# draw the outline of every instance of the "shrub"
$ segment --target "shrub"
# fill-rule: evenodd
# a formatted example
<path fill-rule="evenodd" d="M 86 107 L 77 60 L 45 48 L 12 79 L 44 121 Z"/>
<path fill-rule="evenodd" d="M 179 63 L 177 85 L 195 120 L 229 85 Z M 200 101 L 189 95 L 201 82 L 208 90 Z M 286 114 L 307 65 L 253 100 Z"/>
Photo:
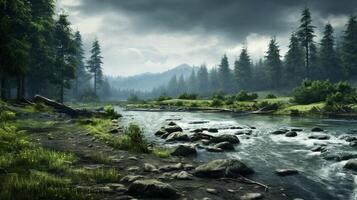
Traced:
<path fill-rule="evenodd" d="M 214 98 L 211 103 L 211 106 L 214 107 L 219 107 L 223 105 L 223 101 L 220 99 Z"/>
<path fill-rule="evenodd" d="M 225 97 L 223 93 L 221 92 L 217 92 L 213 94 L 211 98 L 213 101 L 215 99 L 224 100 Z"/>
<path fill-rule="evenodd" d="M 185 93 L 187 92 L 183 93 L 177 97 L 179 98 L 177 99 L 181 99 L 194 100 L 198 98 L 198 95 L 196 94 Z"/>
<path fill-rule="evenodd" d="M 277 98 L 274 94 L 270 93 L 268 94 L 267 94 L 265 98 L 268 99 L 276 99 Z"/>
<path fill-rule="evenodd" d="M 121 117 L 121 115 L 115 111 L 114 107 L 109 105 L 104 107 L 104 111 L 105 111 L 107 116 L 111 119 L 116 119 Z"/>
<path fill-rule="evenodd" d="M 130 94 L 128 98 L 127 97 L 127 101 L 132 102 L 139 102 L 140 100 L 138 96 L 134 94 Z"/>
<path fill-rule="evenodd" d="M 250 101 L 254 100 L 258 98 L 258 94 L 256 93 L 254 93 L 248 94 L 246 91 L 242 90 L 236 95 L 235 99 L 238 101 Z"/>
<path fill-rule="evenodd" d="M 178 101 L 174 103 L 175 106 L 179 106 L 179 107 L 184 105 L 185 104 L 181 101 Z"/>
<path fill-rule="evenodd" d="M 162 101 L 169 100 L 173 99 L 170 97 L 165 95 L 161 95 L 157 100 L 158 101 Z"/>
<path fill-rule="evenodd" d="M 1 122 L 8 121 L 15 119 L 16 114 L 14 112 L 8 111 L 4 111 L 0 113 L 0 120 Z"/>

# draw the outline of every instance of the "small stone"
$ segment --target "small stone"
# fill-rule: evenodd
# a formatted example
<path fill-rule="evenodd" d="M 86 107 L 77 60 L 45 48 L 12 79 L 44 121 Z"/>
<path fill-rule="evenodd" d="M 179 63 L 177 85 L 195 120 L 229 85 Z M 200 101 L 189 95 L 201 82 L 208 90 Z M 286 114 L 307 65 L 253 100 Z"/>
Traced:
<path fill-rule="evenodd" d="M 178 191 L 169 184 L 161 182 L 157 180 L 153 179 L 149 179 L 147 180 L 139 180 L 135 181 L 129 186 L 128 193 L 132 195 L 137 195 L 143 197 L 150 197 L 155 198 L 153 197 L 162 198 L 172 198 L 178 196 Z"/>
<path fill-rule="evenodd" d="M 315 127 L 310 130 L 313 132 L 323 132 L 324 130 L 323 129 L 318 127 Z"/>
<path fill-rule="evenodd" d="M 157 167 L 151 164 L 147 163 L 145 163 L 143 169 L 143 171 L 148 172 L 153 172 L 158 171 Z"/>
<path fill-rule="evenodd" d="M 126 183 L 130 183 L 143 178 L 145 177 L 138 175 L 128 175 L 124 177 L 119 181 Z"/>
<path fill-rule="evenodd" d="M 172 121 L 168 123 L 169 126 L 173 126 L 178 125 L 174 122 Z"/>
<path fill-rule="evenodd" d="M 128 157 L 129 160 L 138 161 L 138 158 L 134 156 L 130 156 L 132 157 Z"/>
<path fill-rule="evenodd" d="M 112 193 L 114 192 L 113 189 L 109 188 L 111 187 L 105 186 L 96 186 L 98 187 L 94 187 L 91 189 L 95 192 L 102 193 Z"/>
<path fill-rule="evenodd" d="M 88 147 L 91 148 L 93 147 L 93 144 L 89 144 Z"/>
<path fill-rule="evenodd" d="M 216 194 L 214 195 L 218 194 L 218 191 L 215 189 L 211 188 L 207 188 L 206 191 L 211 194 Z"/>
<path fill-rule="evenodd" d="M 165 172 L 169 171 L 173 171 L 183 169 L 183 164 L 181 163 L 176 163 L 178 164 L 169 165 L 165 165 L 159 168 L 160 171 L 165 171 Z"/>
<path fill-rule="evenodd" d="M 231 193 L 235 193 L 235 190 L 231 189 L 227 189 L 227 192 Z"/>
<path fill-rule="evenodd" d="M 132 172 L 139 171 L 139 167 L 135 166 L 133 166 L 128 168 L 127 167 L 127 171 Z"/>
<path fill-rule="evenodd" d="M 210 128 L 206 131 L 213 133 L 217 133 L 218 131 L 218 129 L 216 128 Z"/>
<path fill-rule="evenodd" d="M 181 180 L 191 180 L 193 176 L 187 172 L 186 171 L 182 171 L 178 173 L 174 173 L 170 176 L 173 178 Z"/>
<path fill-rule="evenodd" d="M 254 200 L 263 199 L 264 197 L 262 194 L 258 193 L 248 193 L 246 194 L 242 196 L 241 195 L 241 200 Z"/>

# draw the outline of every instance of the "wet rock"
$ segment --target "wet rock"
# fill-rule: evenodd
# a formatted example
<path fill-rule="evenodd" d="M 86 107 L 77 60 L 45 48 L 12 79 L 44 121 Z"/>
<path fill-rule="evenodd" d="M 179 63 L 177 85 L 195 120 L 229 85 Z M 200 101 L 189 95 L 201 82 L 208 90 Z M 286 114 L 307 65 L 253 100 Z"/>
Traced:
<path fill-rule="evenodd" d="M 209 152 L 223 152 L 223 149 L 218 148 L 214 147 L 205 147 L 205 150 Z"/>
<path fill-rule="evenodd" d="M 185 145 L 180 145 L 170 154 L 173 156 L 193 156 L 197 154 L 197 152 L 195 148 L 191 146 Z"/>
<path fill-rule="evenodd" d="M 280 176 L 283 176 L 294 175 L 298 174 L 298 171 L 295 169 L 279 169 L 275 171 L 276 174 Z"/>
<path fill-rule="evenodd" d="M 140 179 L 142 179 L 145 177 L 138 175 L 126 175 L 128 176 L 124 176 L 120 181 L 124 183 L 130 183 Z"/>
<path fill-rule="evenodd" d="M 192 135 L 190 139 L 192 141 L 196 141 L 206 139 L 206 140 L 210 140 L 214 137 L 213 136 L 203 133 L 196 133 Z"/>
<path fill-rule="evenodd" d="M 207 188 L 206 191 L 211 194 L 215 194 L 214 195 L 218 194 L 218 191 L 215 189 L 211 188 Z"/>
<path fill-rule="evenodd" d="M 175 179 L 184 180 L 190 180 L 194 177 L 192 175 L 185 171 L 180 171 L 182 172 L 174 173 L 170 176 Z"/>
<path fill-rule="evenodd" d="M 241 200 L 257 200 L 262 199 L 265 197 L 260 193 L 248 193 L 240 197 Z"/>
<path fill-rule="evenodd" d="M 216 128 L 210 128 L 206 131 L 213 133 L 217 133 L 218 131 L 218 129 Z"/>
<path fill-rule="evenodd" d="M 154 172 L 158 171 L 157 167 L 149 163 L 145 163 L 143 169 L 144 172 Z"/>
<path fill-rule="evenodd" d="M 353 160 L 349 160 L 345 165 L 344 168 L 352 170 L 357 172 L 357 159 L 351 159 Z"/>
<path fill-rule="evenodd" d="M 314 134 L 312 135 L 311 135 L 307 138 L 311 139 L 324 140 L 329 140 L 330 138 L 330 136 L 329 135 L 321 134 Z"/>
<path fill-rule="evenodd" d="M 172 121 L 167 124 L 170 126 L 174 126 L 178 125 L 174 122 Z"/>
<path fill-rule="evenodd" d="M 171 134 L 167 132 L 165 133 L 160 136 L 162 139 L 165 139 Z"/>
<path fill-rule="evenodd" d="M 171 134 L 167 136 L 166 140 L 167 142 L 178 141 L 188 141 L 190 140 L 187 134 L 186 134 L 182 132 L 175 132 L 171 133 Z"/>
<path fill-rule="evenodd" d="M 127 189 L 124 185 L 116 183 L 108 183 L 110 184 L 106 184 L 106 186 L 111 188 L 115 191 L 117 192 L 121 192 L 123 193 L 127 191 Z"/>
<path fill-rule="evenodd" d="M 189 124 L 205 124 L 210 122 L 208 121 L 191 121 L 193 122 L 189 122 Z"/>
<path fill-rule="evenodd" d="M 129 186 L 128 193 L 135 196 L 147 197 L 158 198 L 170 198 L 177 197 L 178 193 L 176 189 L 171 186 L 170 184 L 164 183 L 154 179 L 150 179 L 146 180 L 139 180 L 135 181 Z"/>
<path fill-rule="evenodd" d="M 300 128 L 292 128 L 291 131 L 300 132 L 304 130 Z"/>
<path fill-rule="evenodd" d="M 256 129 L 257 128 L 253 126 L 249 127 L 252 129 Z"/>
<path fill-rule="evenodd" d="M 113 193 L 114 191 L 113 189 L 107 186 L 95 186 L 90 189 L 93 191 L 99 193 Z"/>
<path fill-rule="evenodd" d="M 312 148 L 311 151 L 316 152 L 321 152 L 326 151 L 326 147 L 322 146 L 316 146 Z"/>
<path fill-rule="evenodd" d="M 183 169 L 183 164 L 181 163 L 176 163 L 178 164 L 166 165 L 165 165 L 159 168 L 160 171 L 166 171 L 164 172 L 179 170 Z"/>
<path fill-rule="evenodd" d="M 132 172 L 139 171 L 140 168 L 136 166 L 133 166 L 128 168 L 127 167 L 127 171 Z"/>
<path fill-rule="evenodd" d="M 313 132 L 323 132 L 324 130 L 323 129 L 318 127 L 315 127 L 310 130 Z"/>
<path fill-rule="evenodd" d="M 132 157 L 128 157 L 129 160 L 138 161 L 138 158 L 134 156 L 130 156 Z"/>
<path fill-rule="evenodd" d="M 164 130 L 169 133 L 180 132 L 184 131 L 183 130 L 180 126 L 175 125 L 173 126 L 168 126 L 164 127 Z"/>
<path fill-rule="evenodd" d="M 191 130 L 190 132 L 195 133 L 202 133 L 204 131 L 201 129 L 193 129 L 195 130 Z"/>
<path fill-rule="evenodd" d="M 326 151 L 328 152 L 325 152 L 321 154 L 324 159 L 327 160 L 341 161 L 346 160 L 357 158 L 357 154 L 356 153 L 344 152 L 331 152 L 333 153 Z"/>
<path fill-rule="evenodd" d="M 238 175 L 243 175 L 250 174 L 254 173 L 254 171 L 239 160 L 233 159 L 218 159 L 196 167 L 195 171 L 195 175 L 199 177 L 217 178 L 226 177 L 235 177 Z"/>
<path fill-rule="evenodd" d="M 339 138 L 342 139 L 346 141 L 346 142 L 350 142 L 357 141 L 357 137 L 353 136 L 346 135 Z"/>
<path fill-rule="evenodd" d="M 222 135 L 215 137 L 210 140 L 211 143 L 218 143 L 225 142 L 229 142 L 233 144 L 239 144 L 240 142 L 240 141 L 236 135 L 229 135 L 226 134 Z"/>
<path fill-rule="evenodd" d="M 214 144 L 214 148 L 218 148 L 224 150 L 232 151 L 235 150 L 233 144 L 229 142 L 222 142 L 220 143 L 219 143 L 215 145 Z"/>
<path fill-rule="evenodd" d="M 242 129 L 242 127 L 237 126 L 234 126 L 230 127 L 230 129 Z"/>
<path fill-rule="evenodd" d="M 351 141 L 349 145 L 352 147 L 357 147 L 357 141 L 352 141 L 352 143 Z"/>
<path fill-rule="evenodd" d="M 166 133 L 168 133 L 163 129 L 161 129 L 156 132 L 155 133 L 156 136 L 161 136 L 165 134 Z"/>
<path fill-rule="evenodd" d="M 191 170 L 195 168 L 195 166 L 190 164 L 184 164 L 183 168 L 186 170 Z"/>
<path fill-rule="evenodd" d="M 297 135 L 298 134 L 294 131 L 290 131 L 286 133 L 285 136 L 288 137 L 296 137 Z"/>
<path fill-rule="evenodd" d="M 284 134 L 288 132 L 288 130 L 282 129 L 280 130 L 278 130 L 271 132 L 271 134 L 276 135 L 280 135 Z"/>
<path fill-rule="evenodd" d="M 202 139 L 201 142 L 203 145 L 209 145 L 210 144 L 210 140 L 206 139 Z"/>

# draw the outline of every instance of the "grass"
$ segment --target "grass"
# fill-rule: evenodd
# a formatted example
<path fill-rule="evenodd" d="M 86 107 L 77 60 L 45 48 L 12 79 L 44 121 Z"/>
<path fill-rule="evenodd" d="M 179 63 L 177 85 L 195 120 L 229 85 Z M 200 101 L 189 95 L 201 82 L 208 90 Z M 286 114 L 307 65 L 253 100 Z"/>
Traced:
<path fill-rule="evenodd" d="M 153 147 L 152 154 L 160 158 L 169 158 L 173 150 L 171 149 L 156 147 L 154 149 Z"/>
<path fill-rule="evenodd" d="M 71 169 L 67 171 L 67 174 L 70 175 L 71 179 L 75 182 L 81 184 L 86 183 L 84 184 L 93 183 L 109 183 L 118 182 L 120 179 L 120 174 L 116 169 L 112 168 L 105 168 L 101 167 L 103 168 L 99 168 L 91 169 L 83 168 Z"/>

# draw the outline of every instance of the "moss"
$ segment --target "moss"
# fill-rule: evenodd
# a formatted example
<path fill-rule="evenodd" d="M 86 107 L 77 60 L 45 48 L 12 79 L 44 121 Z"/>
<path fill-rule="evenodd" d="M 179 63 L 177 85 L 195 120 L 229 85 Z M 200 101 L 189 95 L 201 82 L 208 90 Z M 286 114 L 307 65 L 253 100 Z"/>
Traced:
<path fill-rule="evenodd" d="M 152 149 L 152 154 L 160 158 L 166 158 L 170 157 L 170 156 L 173 151 L 172 149 L 164 148 L 162 148 L 156 147 Z"/>

